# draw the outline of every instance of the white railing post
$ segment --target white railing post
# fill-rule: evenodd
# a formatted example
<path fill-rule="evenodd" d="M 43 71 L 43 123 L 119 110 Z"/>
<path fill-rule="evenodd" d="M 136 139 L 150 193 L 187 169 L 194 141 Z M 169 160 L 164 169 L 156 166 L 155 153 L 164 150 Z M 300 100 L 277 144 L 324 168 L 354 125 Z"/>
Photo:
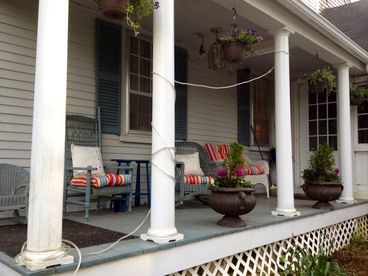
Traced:
<path fill-rule="evenodd" d="M 144 240 L 151 240 L 157 243 L 165 243 L 178 240 L 183 239 L 183 235 L 178 233 L 175 227 L 175 152 L 175 116 L 174 63 L 174 0 L 164 0 L 160 2 L 160 7 L 154 11 L 153 22 L 153 88 L 152 121 L 152 175 L 151 218 L 150 227 L 147 233 L 140 236 Z"/>
<path fill-rule="evenodd" d="M 68 255 L 62 244 L 62 221 L 64 172 L 65 125 L 66 105 L 67 59 L 68 29 L 68 16 L 69 0 L 39 0 L 35 81 L 32 139 L 28 220 L 27 245 L 23 254 L 17 256 L 16 261 L 31 270 L 43 269 L 50 266 L 72 263 L 73 257 Z"/>
<path fill-rule="evenodd" d="M 297 216 L 301 213 L 295 210 L 294 203 L 294 191 L 293 174 L 292 151 L 291 118 L 290 91 L 289 55 L 289 36 L 291 31 L 285 28 L 283 28 L 270 32 L 274 36 L 275 62 L 275 121 L 276 143 L 277 159 L 276 163 L 277 183 L 277 207 L 275 211 L 272 211 L 272 215 L 281 216 Z"/>

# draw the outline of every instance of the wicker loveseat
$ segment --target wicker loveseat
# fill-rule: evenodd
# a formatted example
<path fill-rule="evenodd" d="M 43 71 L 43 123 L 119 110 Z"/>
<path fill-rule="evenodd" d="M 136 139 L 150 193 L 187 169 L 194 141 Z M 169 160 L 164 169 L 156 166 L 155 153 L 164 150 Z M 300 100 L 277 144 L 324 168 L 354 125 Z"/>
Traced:
<path fill-rule="evenodd" d="M 194 142 L 176 142 L 176 154 L 180 155 L 183 154 L 191 154 L 197 152 L 199 152 L 200 166 L 204 174 L 201 178 L 205 180 L 205 179 L 210 177 L 214 178 L 216 175 L 216 168 L 223 162 L 215 161 L 216 162 L 211 161 L 210 157 L 206 149 L 199 144 Z M 184 165 L 179 162 L 177 165 L 177 189 L 180 202 L 189 197 L 197 195 L 207 195 L 211 192 L 208 188 L 208 183 L 191 184 L 187 183 L 189 176 L 185 180 L 184 169 Z M 262 169 L 262 174 L 249 175 L 243 176 L 248 180 L 255 185 L 260 184 L 264 186 L 266 190 L 267 196 L 269 198 L 269 164 L 265 161 L 252 161 L 244 154 L 248 168 L 261 167 Z"/>
<path fill-rule="evenodd" d="M 29 182 L 29 172 L 22 168 L 14 165 L 8 164 L 0 164 L 0 211 L 15 211 L 15 215 L 19 216 L 20 210 L 26 217 L 27 213 L 28 194 Z"/>

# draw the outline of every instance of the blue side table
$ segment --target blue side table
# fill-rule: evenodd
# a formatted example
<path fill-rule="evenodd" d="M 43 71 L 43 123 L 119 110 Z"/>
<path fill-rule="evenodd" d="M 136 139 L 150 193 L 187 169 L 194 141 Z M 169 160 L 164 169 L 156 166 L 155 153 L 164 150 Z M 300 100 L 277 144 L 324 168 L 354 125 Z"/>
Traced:
<path fill-rule="evenodd" d="M 130 163 L 135 162 L 137 165 L 136 188 L 135 186 L 134 197 L 135 207 L 139 207 L 140 205 L 140 199 L 141 195 L 143 196 L 147 196 L 148 206 L 150 208 L 151 201 L 150 182 L 150 173 L 149 168 L 150 162 L 149 160 L 145 160 L 125 159 L 111 159 L 111 161 L 114 161 L 118 163 L 118 166 L 122 165 L 120 164 L 130 165 Z M 141 193 L 141 188 L 140 184 L 141 176 L 140 174 L 141 170 L 141 164 L 144 164 L 146 169 L 147 190 L 147 192 Z M 120 173 L 118 169 L 117 174 Z"/>

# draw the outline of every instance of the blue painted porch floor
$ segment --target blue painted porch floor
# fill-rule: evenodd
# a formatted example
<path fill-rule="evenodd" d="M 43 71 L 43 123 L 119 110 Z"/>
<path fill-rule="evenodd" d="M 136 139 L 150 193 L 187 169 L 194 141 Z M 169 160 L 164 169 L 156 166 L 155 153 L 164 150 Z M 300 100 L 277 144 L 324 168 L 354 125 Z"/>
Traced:
<path fill-rule="evenodd" d="M 301 216 L 292 218 L 271 216 L 271 212 L 277 205 L 276 198 L 267 199 L 264 195 L 257 195 L 257 204 L 254 210 L 250 213 L 241 217 L 249 224 L 244 228 L 229 228 L 218 226 L 216 223 L 222 216 L 198 201 L 194 200 L 185 201 L 184 204 L 176 209 L 176 227 L 179 233 L 184 234 L 184 240 L 173 243 L 160 245 L 152 242 L 143 241 L 138 238 L 121 242 L 117 245 L 107 252 L 97 255 L 84 256 L 82 260 L 82 267 L 86 267 L 133 256 L 195 242 L 241 231 L 246 231 L 250 229 L 259 228 L 267 225 L 280 223 L 287 220 L 294 220 L 327 212 L 330 211 L 319 210 L 311 208 L 315 201 L 303 200 L 295 200 L 295 206 L 297 210 L 301 212 Z M 129 233 L 137 227 L 147 214 L 148 210 L 145 206 L 138 208 L 133 208 L 132 212 L 115 213 L 107 209 L 92 211 L 89 222 L 85 221 L 83 212 L 71 213 L 66 214 L 65 218 L 123 233 Z M 18 272 L 24 275 L 45 275 L 70 270 L 76 267 L 76 264 L 68 265 L 31 273 L 22 267 L 12 267 Z M 82 254 L 99 251 L 107 247 L 110 244 L 102 244 L 104 245 L 95 246 L 82 249 Z M 134 235 L 138 237 L 141 233 L 146 233 L 149 227 L 149 218 L 143 225 Z M 13 260 L 6 255 L 0 252 L 0 261 L 8 265 L 12 264 Z M 350 205 L 343 205 L 336 203 L 332 203 L 336 209 L 349 208 Z M 76 251 L 72 248 L 71 252 L 77 260 Z M 362 204 L 366 201 L 359 201 L 358 204 Z"/>

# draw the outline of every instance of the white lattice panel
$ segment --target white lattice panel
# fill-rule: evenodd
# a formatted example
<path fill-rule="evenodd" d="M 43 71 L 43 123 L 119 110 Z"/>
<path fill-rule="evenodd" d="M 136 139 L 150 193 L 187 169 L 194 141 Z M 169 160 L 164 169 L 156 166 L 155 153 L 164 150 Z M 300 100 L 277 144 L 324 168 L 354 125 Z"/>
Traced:
<path fill-rule="evenodd" d="M 346 221 L 307 233 L 250 250 L 233 255 L 225 258 L 210 262 L 204 264 L 171 274 L 173 276 L 194 276 L 198 275 L 205 276 L 214 276 L 229 275 L 233 276 L 256 275 L 279 275 L 277 271 L 277 262 L 282 255 L 285 255 L 289 248 L 297 246 L 310 250 L 313 254 L 317 254 L 321 241 L 325 252 L 332 253 L 349 244 L 353 233 L 368 239 L 368 217 L 364 216 Z"/>

